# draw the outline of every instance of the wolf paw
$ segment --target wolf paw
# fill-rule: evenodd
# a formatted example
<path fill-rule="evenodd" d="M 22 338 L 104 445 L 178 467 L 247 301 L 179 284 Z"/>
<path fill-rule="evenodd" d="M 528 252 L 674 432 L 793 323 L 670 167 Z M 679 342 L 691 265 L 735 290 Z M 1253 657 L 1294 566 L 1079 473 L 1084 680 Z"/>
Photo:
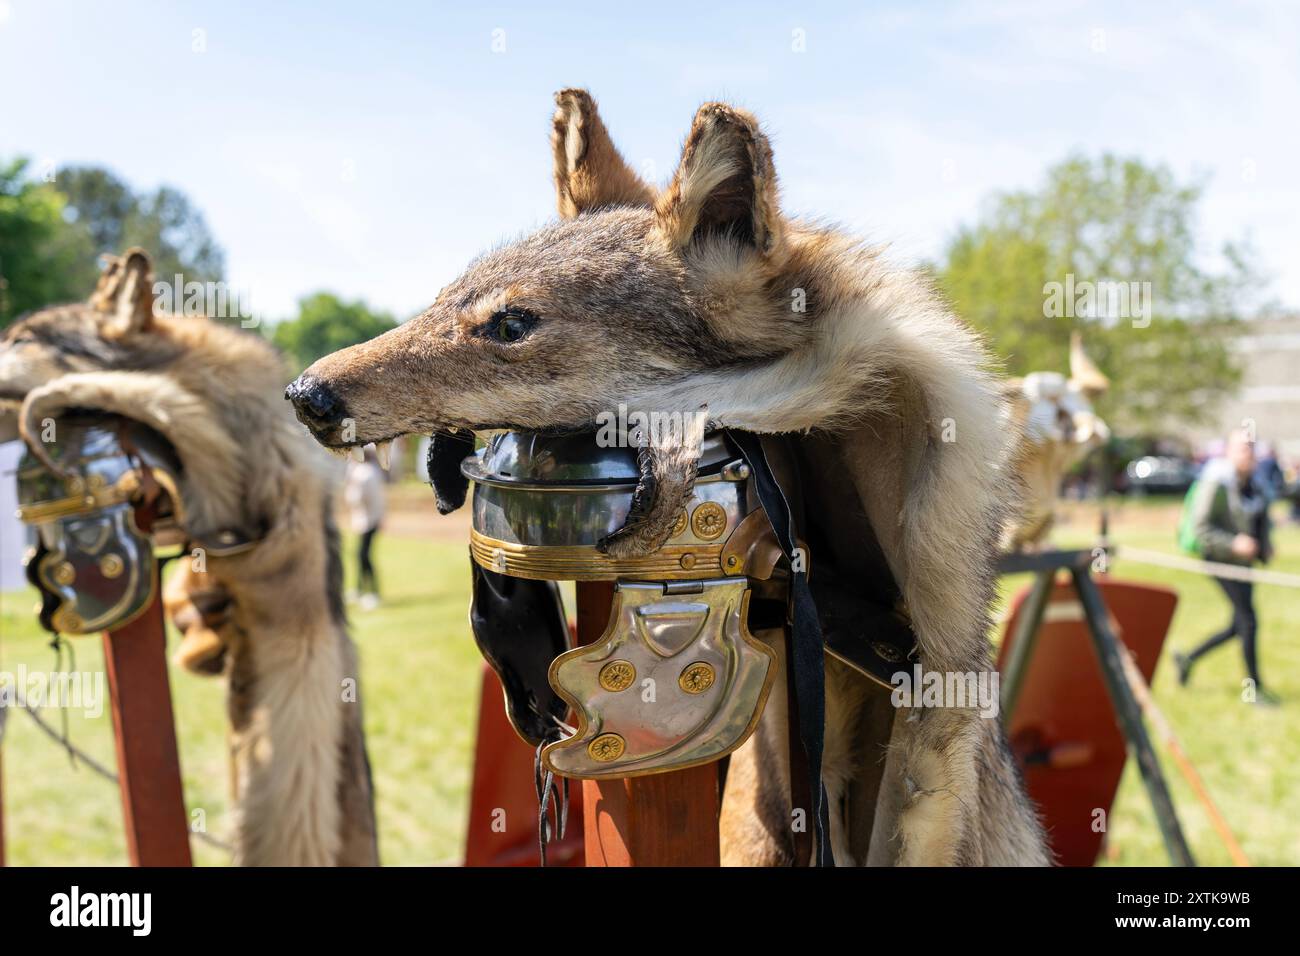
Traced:
<path fill-rule="evenodd" d="M 676 511 L 671 522 L 661 526 L 648 519 L 627 525 L 599 541 L 596 549 L 614 559 L 623 559 L 645 557 L 659 550 L 671 535 L 676 518 Z"/>
<path fill-rule="evenodd" d="M 672 536 L 678 518 L 692 495 L 705 429 L 707 409 L 702 407 L 693 418 L 683 418 L 691 423 L 679 434 L 670 433 L 653 443 L 645 433 L 637 435 L 637 458 L 640 475 L 624 526 L 596 543 L 597 549 L 615 559 L 643 557 L 660 549 Z"/>

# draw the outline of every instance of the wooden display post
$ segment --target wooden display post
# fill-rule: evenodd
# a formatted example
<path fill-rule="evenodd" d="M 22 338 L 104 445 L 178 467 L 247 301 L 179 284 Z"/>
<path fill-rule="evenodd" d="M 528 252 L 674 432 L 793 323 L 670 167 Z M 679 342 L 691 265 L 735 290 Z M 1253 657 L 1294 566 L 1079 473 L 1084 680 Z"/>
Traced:
<path fill-rule="evenodd" d="M 132 866 L 191 866 L 189 828 L 183 796 L 176 733 L 167 671 L 164 620 L 159 588 L 155 586 L 155 599 L 141 616 L 116 630 L 104 632 L 105 663 L 113 716 L 119 780 L 129 858 Z"/>
<path fill-rule="evenodd" d="M 583 782 L 585 855 L 587 866 L 719 866 L 720 858 L 718 822 L 720 805 L 718 763 L 714 762 L 680 771 L 629 778 Z M 599 639 L 608 625 L 614 590 L 613 582 L 576 582 L 577 643 L 590 644 Z"/>

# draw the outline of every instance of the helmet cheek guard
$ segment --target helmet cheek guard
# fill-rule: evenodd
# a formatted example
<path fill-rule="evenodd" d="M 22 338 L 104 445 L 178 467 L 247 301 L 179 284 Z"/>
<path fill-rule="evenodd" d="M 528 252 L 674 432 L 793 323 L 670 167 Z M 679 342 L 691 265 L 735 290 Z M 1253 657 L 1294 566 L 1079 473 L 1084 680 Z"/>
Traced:
<path fill-rule="evenodd" d="M 675 589 L 670 583 L 625 581 L 617 584 L 609 625 L 597 643 L 569 651 L 552 662 L 549 680 L 578 716 L 575 734 L 548 747 L 542 754 L 547 766 L 564 776 L 584 778 L 626 777 L 679 769 L 718 759 L 743 744 L 758 723 L 774 675 L 773 650 L 753 637 L 747 627 L 749 588 L 745 578 L 718 578 Z"/>
<path fill-rule="evenodd" d="M 86 514 L 69 516 L 37 524 L 38 543 L 26 560 L 27 579 L 39 590 L 42 600 L 38 615 L 41 625 L 52 632 L 79 635 L 119 627 L 138 617 L 154 600 L 157 579 L 152 540 L 136 526 L 134 509 L 127 503 Z"/>

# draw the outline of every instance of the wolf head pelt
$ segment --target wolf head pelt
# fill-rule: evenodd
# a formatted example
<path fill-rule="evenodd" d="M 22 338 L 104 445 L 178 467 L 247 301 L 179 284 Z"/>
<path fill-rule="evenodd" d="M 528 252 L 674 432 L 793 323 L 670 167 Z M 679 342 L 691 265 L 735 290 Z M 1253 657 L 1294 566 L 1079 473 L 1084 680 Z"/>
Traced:
<path fill-rule="evenodd" d="M 1109 440 L 1109 426 L 1093 411 L 1093 403 L 1109 389 L 1109 380 L 1086 354 L 1079 332 L 1071 334 L 1068 377 L 1055 372 L 1037 372 L 1005 382 L 1004 390 L 1022 437 L 1012 452 L 1011 468 L 1025 489 L 1019 506 L 1011 516 L 1003 535 L 1003 549 L 1018 550 L 1041 545 L 1052 528 L 1056 499 L 1066 471 Z"/>
<path fill-rule="evenodd" d="M 618 408 L 686 417 L 703 411 L 714 424 L 759 433 L 794 433 L 806 478 L 837 480 L 844 497 L 819 503 L 827 548 L 812 560 L 820 572 L 853 564 L 856 551 L 878 553 L 905 594 L 927 669 L 977 671 L 991 667 L 986 635 L 996 537 L 1009 487 L 1002 469 L 1010 424 L 983 346 L 915 273 L 888 265 L 881 252 L 838 230 L 783 215 L 770 142 L 751 114 L 719 102 L 700 107 L 687 134 L 677 169 L 661 191 L 641 181 L 618 153 L 585 90 L 559 92 L 551 139 L 561 221 L 480 256 L 423 314 L 391 332 L 319 360 L 287 391 L 303 423 L 328 447 L 382 441 L 407 432 L 442 433 L 493 428 L 583 429 Z M 1042 862 L 1042 836 L 993 720 L 967 719 L 966 712 L 915 712 L 908 721 L 889 719 L 882 741 L 860 739 L 855 708 L 842 708 L 828 695 L 827 714 L 842 713 L 843 727 L 827 725 L 827 777 L 873 772 L 882 749 L 894 754 L 890 780 L 869 801 L 900 812 L 876 820 L 891 860 L 907 862 Z M 645 553 L 664 541 L 693 481 L 695 443 L 681 440 L 645 454 L 650 500 L 633 503 L 636 520 L 605 544 L 613 554 Z M 788 815 L 749 808 L 750 830 L 788 831 Z"/>
<path fill-rule="evenodd" d="M 357 678 L 357 663 L 342 609 L 341 574 L 327 463 L 286 414 L 279 394 L 285 373 L 280 358 L 261 337 L 200 318 L 156 314 L 149 257 L 138 248 L 109 261 L 89 302 L 43 309 L 13 324 L 0 341 L 0 395 L 33 453 L 46 458 L 40 437 L 42 423 L 74 408 L 120 415 L 152 427 L 171 443 L 183 465 L 179 486 L 187 532 L 202 541 L 220 529 L 237 529 L 260 543 L 240 555 L 182 555 L 163 593 L 168 615 L 184 635 L 176 657 L 193 671 L 226 673 L 237 789 L 236 862 L 248 864 L 376 863 L 372 796 L 358 704 L 344 701 L 343 682 Z"/>

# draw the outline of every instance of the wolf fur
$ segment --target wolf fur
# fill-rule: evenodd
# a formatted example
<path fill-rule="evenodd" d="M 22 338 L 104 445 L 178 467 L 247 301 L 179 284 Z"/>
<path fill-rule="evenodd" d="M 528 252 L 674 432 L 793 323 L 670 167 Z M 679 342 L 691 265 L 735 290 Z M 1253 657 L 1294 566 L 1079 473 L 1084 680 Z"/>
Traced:
<path fill-rule="evenodd" d="M 36 455 L 45 455 L 39 437 L 41 422 L 75 407 L 119 414 L 155 428 L 173 445 L 184 467 L 179 487 L 186 529 L 196 540 L 230 527 L 262 539 L 253 549 L 233 556 L 206 555 L 203 571 L 183 555 L 165 587 L 164 607 L 184 636 L 176 654 L 180 664 L 200 672 L 225 672 L 237 797 L 234 862 L 247 865 L 365 865 L 378 863 L 371 782 L 357 694 L 345 696 L 345 682 L 358 680 L 358 665 L 342 609 L 339 552 L 324 458 L 293 423 L 278 396 L 284 368 L 271 347 L 258 337 L 200 318 L 155 315 L 149 260 L 140 249 L 110 261 L 88 303 L 44 309 L 10 326 L 0 344 L 0 397 L 16 410 L 19 429 Z"/>
<path fill-rule="evenodd" d="M 987 638 L 997 535 L 1013 485 L 1005 471 L 1007 419 L 997 376 L 977 335 L 957 321 L 919 275 L 889 265 L 880 250 L 834 228 L 782 215 L 770 143 L 751 114 L 718 102 L 701 106 L 687 135 L 678 169 L 661 192 L 641 182 L 619 156 L 587 92 L 569 89 L 558 93 L 552 140 L 560 222 L 485 254 L 441 292 L 427 312 L 391 332 L 319 360 L 287 392 L 316 439 L 331 447 L 385 440 L 404 433 L 511 427 L 527 429 L 590 428 L 598 413 L 618 408 L 686 414 L 705 408 L 714 425 L 794 437 L 794 469 L 803 476 L 814 576 L 839 573 L 848 582 L 897 581 L 918 636 L 921 662 L 929 670 L 983 671 L 993 667 Z M 1000 724 L 966 708 L 900 710 L 889 706 L 888 692 L 837 661 L 828 661 L 824 775 L 832 803 L 831 839 L 838 863 L 1039 864 L 1048 862 L 1042 831 L 1008 752 Z M 732 756 L 722 816 L 724 862 L 778 864 L 795 859 L 783 707 L 772 702 L 755 737 Z M 693 465 L 676 447 L 652 450 L 655 480 L 624 541 L 629 553 L 654 549 L 690 489 Z"/>

